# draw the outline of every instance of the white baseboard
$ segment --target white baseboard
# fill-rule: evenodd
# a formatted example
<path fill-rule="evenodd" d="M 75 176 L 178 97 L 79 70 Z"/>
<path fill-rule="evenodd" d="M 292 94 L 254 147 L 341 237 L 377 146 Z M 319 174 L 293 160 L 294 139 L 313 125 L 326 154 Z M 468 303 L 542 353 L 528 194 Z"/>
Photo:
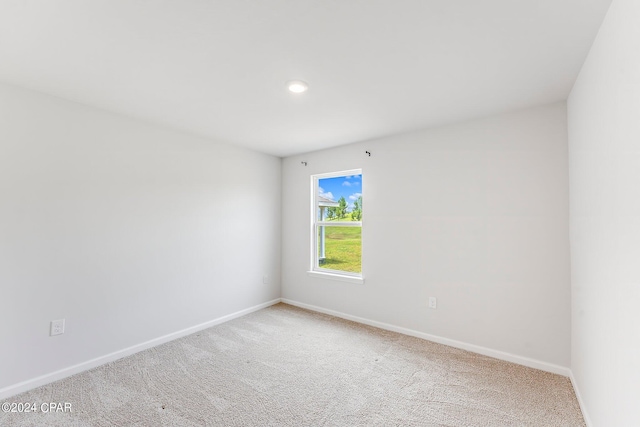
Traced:
<path fill-rule="evenodd" d="M 571 381 L 577 399 L 584 419 L 586 426 L 589 427 L 593 426 L 587 411 L 585 404 L 583 400 L 576 380 L 572 371 L 569 377 Z"/>
<path fill-rule="evenodd" d="M 283 303 L 345 319 L 386 330 L 400 333 L 406 335 L 424 339 L 430 341 L 469 351 L 502 360 L 568 377 L 572 374 L 569 368 L 517 355 L 472 344 L 446 338 L 417 331 L 385 323 L 367 319 L 295 301 L 284 298 L 281 298 Z"/>
<path fill-rule="evenodd" d="M 99 357 L 47 374 L 0 389 L 0 400 L 19 394 L 32 389 L 70 376 L 99 366 L 165 343 L 194 333 L 248 314 L 262 309 L 280 302 L 279 298 L 197 325 L 169 334 Z"/>

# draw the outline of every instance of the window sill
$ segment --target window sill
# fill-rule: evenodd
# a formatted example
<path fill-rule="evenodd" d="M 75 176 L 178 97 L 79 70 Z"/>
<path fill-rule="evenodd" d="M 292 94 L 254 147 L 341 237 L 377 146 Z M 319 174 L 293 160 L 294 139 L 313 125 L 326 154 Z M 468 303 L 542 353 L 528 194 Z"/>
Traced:
<path fill-rule="evenodd" d="M 312 277 L 320 278 L 325 279 L 345 282 L 357 284 L 364 284 L 364 278 L 360 277 L 350 276 L 331 273 L 320 272 L 316 271 L 308 271 L 307 274 Z"/>

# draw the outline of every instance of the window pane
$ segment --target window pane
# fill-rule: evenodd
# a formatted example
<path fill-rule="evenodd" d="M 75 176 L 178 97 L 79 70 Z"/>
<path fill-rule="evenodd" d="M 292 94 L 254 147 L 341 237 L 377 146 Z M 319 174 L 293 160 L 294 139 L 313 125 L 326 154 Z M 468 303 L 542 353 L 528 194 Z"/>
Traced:
<path fill-rule="evenodd" d="M 362 174 L 356 175 L 342 176 L 319 179 L 317 192 L 318 196 L 318 220 L 325 221 L 362 221 Z"/>
<path fill-rule="evenodd" d="M 318 226 L 318 266 L 322 268 L 355 273 L 361 273 L 361 227 Z"/>

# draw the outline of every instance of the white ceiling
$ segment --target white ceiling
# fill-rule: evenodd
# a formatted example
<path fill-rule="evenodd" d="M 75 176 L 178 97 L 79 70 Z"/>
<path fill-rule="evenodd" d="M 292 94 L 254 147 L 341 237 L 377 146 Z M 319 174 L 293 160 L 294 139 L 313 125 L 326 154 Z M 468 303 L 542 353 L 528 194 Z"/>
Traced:
<path fill-rule="evenodd" d="M 0 0 L 0 80 L 279 156 L 284 156 L 566 99 L 611 1 L 599 0 Z M 310 90 L 303 95 L 288 94 L 284 83 L 292 78 L 308 81 Z"/>

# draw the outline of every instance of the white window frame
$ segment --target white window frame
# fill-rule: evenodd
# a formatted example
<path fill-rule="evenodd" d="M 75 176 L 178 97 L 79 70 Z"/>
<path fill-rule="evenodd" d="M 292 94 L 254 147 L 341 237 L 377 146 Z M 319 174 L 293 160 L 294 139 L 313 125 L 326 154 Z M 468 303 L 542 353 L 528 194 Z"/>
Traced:
<path fill-rule="evenodd" d="M 362 230 L 362 221 L 323 221 L 318 218 L 319 198 L 319 180 L 327 178 L 341 177 L 346 176 L 362 175 L 362 169 L 354 169 L 350 170 L 312 175 L 311 180 L 311 251 L 309 276 L 352 283 L 360 284 L 364 283 L 363 272 L 355 273 L 319 267 L 318 250 L 318 241 L 319 227 L 329 226 L 333 227 L 337 226 L 342 227 L 360 227 Z"/>

